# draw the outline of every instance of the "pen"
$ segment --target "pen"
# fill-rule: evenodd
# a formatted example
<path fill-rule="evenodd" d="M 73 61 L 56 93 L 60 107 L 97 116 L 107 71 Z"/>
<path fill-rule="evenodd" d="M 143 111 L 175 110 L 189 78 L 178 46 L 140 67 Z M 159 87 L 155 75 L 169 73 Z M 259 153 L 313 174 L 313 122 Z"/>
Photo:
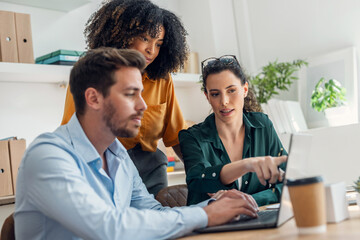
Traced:
<path fill-rule="evenodd" d="M 285 173 L 282 169 L 278 167 L 278 168 L 280 172 L 281 177 L 279 177 L 283 180 L 284 180 L 285 174 Z M 279 154 L 278 152 L 278 156 L 282 156 L 283 152 L 283 150 L 285 149 L 281 148 Z"/>
<path fill-rule="evenodd" d="M 283 148 L 281 148 L 279 154 L 278 152 L 278 156 L 282 156 L 283 150 Z"/>

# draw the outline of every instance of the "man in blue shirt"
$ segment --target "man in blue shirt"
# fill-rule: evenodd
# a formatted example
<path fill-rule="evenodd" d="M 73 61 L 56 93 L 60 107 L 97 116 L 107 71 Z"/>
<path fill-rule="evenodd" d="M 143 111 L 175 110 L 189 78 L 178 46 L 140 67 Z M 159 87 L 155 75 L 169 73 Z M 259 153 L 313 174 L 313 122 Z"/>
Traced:
<path fill-rule="evenodd" d="M 162 239 L 179 237 L 197 228 L 222 224 L 239 214 L 245 214 L 256 216 L 257 206 L 250 196 L 238 192 L 230 192 L 225 194 L 218 200 L 210 204 L 204 202 L 197 206 L 174 208 L 164 208 L 148 192 L 126 150 L 115 137 L 133 137 L 138 133 L 143 113 L 147 107 L 141 96 L 143 90 L 141 72 L 145 66 L 145 58 L 134 50 L 122 50 L 110 48 L 101 48 L 90 51 L 75 64 L 70 75 L 70 88 L 74 98 L 76 111 L 69 123 L 58 128 L 55 132 L 42 134 L 29 146 L 20 165 L 17 182 L 16 210 L 14 215 L 16 239 Z"/>

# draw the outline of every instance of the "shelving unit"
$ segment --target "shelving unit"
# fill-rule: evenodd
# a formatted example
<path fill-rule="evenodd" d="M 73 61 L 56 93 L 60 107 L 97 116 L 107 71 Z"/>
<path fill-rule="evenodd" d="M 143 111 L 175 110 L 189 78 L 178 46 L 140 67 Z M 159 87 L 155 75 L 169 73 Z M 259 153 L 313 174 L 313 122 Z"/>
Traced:
<path fill-rule="evenodd" d="M 72 67 L 70 66 L 49 65 L 31 64 L 16 63 L 12 63 L 0 62 L 0 82 L 12 82 L 35 83 L 68 83 L 70 71 Z"/>
<path fill-rule="evenodd" d="M 200 86 L 200 82 L 199 84 L 200 78 L 200 74 L 182 73 L 173 73 L 172 76 L 174 82 L 174 86 L 177 87 L 189 87 Z"/>
<path fill-rule="evenodd" d="M 44 83 L 57 83 L 55 84 L 67 83 L 69 79 L 69 76 L 72 66 L 55 65 L 35 64 L 9 63 L 0 62 L 0 82 L 11 82 Z M 176 73 L 172 75 L 175 87 L 192 87 L 197 85 L 199 80 L 200 74 Z"/>
<path fill-rule="evenodd" d="M 183 175 L 185 175 L 185 171 L 183 170 L 177 170 L 175 171 L 166 173 L 170 176 Z"/>
<path fill-rule="evenodd" d="M 6 196 L 0 197 L 0 206 L 3 205 L 10 204 L 15 202 L 15 196 L 13 195 L 11 196 Z"/>
<path fill-rule="evenodd" d="M 178 170 L 176 171 L 167 173 L 168 177 L 168 184 L 169 186 L 173 185 L 184 184 L 186 183 L 186 175 L 184 170 Z"/>

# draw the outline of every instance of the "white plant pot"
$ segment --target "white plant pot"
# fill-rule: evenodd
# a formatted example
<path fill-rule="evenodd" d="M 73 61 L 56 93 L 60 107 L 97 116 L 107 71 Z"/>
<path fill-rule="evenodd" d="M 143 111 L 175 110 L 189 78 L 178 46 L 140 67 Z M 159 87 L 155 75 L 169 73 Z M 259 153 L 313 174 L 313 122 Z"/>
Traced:
<path fill-rule="evenodd" d="M 348 118 L 348 117 L 350 113 L 350 108 L 347 106 L 340 106 L 342 107 L 337 107 L 325 109 L 325 111 L 324 111 L 326 119 L 328 120 L 329 126 L 333 127 L 335 126 L 339 126 L 346 125 L 351 123 L 351 119 Z"/>
<path fill-rule="evenodd" d="M 357 205 L 360 207 L 360 193 L 357 193 L 356 196 Z"/>

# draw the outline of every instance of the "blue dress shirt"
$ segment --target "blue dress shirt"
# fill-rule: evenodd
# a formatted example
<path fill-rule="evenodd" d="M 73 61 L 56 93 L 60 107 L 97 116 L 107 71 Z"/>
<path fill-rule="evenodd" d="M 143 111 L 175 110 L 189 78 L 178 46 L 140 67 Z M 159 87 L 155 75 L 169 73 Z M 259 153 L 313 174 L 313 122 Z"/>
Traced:
<path fill-rule="evenodd" d="M 26 239 L 107 239 L 111 240 L 120 239 L 158 239 L 175 238 L 207 225 L 207 216 L 204 210 L 199 206 L 175 208 L 165 208 L 149 194 L 126 150 L 117 139 L 111 144 L 105 152 L 109 171 L 109 175 L 103 170 L 100 156 L 85 134 L 75 114 L 69 123 L 58 128 L 55 132 L 42 134 L 29 146 L 20 165 L 17 182 L 15 218 L 15 232 L 17 240 Z"/>

